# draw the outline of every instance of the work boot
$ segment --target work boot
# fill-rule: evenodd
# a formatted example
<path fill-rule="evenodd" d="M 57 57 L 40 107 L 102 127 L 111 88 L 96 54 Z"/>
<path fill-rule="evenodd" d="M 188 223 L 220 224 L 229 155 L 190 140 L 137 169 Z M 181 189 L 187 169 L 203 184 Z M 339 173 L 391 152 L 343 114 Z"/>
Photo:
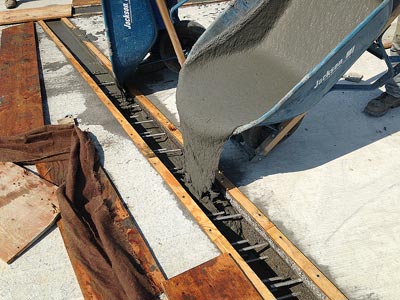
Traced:
<path fill-rule="evenodd" d="M 377 117 L 383 116 L 385 114 L 392 108 L 394 108 L 400 106 L 400 98 L 395 97 L 385 92 L 380 95 L 374 99 L 370 100 L 366 107 L 365 106 L 364 112 L 372 116 Z"/>
<path fill-rule="evenodd" d="M 17 7 L 17 4 L 16 0 L 5 0 L 5 6 L 7 9 L 11 9 Z"/>

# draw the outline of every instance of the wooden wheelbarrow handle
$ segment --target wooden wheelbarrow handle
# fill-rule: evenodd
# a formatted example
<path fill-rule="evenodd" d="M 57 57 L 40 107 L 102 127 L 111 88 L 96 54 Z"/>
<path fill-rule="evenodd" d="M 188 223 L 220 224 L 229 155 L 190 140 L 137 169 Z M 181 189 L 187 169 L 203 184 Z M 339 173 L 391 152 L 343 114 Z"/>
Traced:
<path fill-rule="evenodd" d="M 176 31 L 170 18 L 168 9 L 164 0 L 156 0 L 156 2 L 162 18 L 166 27 L 167 31 L 172 43 L 175 52 L 177 56 L 179 62 L 181 66 L 182 66 L 186 59 L 183 52 L 182 47 L 177 35 Z"/>

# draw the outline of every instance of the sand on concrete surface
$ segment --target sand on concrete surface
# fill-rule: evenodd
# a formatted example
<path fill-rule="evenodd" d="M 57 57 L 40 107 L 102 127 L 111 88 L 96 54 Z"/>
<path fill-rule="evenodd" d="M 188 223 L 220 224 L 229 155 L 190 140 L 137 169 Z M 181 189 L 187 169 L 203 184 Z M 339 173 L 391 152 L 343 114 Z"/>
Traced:
<path fill-rule="evenodd" d="M 252 5 L 245 2 L 248 7 L 243 7 L 243 1 L 237 1 L 228 8 L 221 18 L 216 20 L 194 47 L 180 74 L 177 92 L 177 104 L 185 145 L 185 167 L 194 192 L 198 195 L 208 192 L 213 181 L 219 158 L 224 143 L 236 128 L 257 119 L 269 110 L 288 92 L 371 12 L 382 1 L 376 0 L 361 1 L 347 0 L 343 1 L 293 0 L 253 1 Z M 235 17 L 233 22 L 227 22 L 230 11 Z"/>

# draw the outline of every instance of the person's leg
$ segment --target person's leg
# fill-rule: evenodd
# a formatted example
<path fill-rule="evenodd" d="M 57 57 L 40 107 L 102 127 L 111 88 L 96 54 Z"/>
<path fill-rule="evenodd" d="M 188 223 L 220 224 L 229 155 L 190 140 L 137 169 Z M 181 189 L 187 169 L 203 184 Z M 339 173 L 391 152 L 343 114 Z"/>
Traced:
<path fill-rule="evenodd" d="M 386 91 L 377 97 L 371 100 L 367 105 L 364 110 L 369 115 L 377 117 L 381 116 L 385 114 L 392 108 L 400 106 L 400 74 L 399 74 L 388 81 L 385 85 Z M 400 56 L 400 20 L 398 20 L 397 23 L 394 37 L 393 38 L 393 43 L 390 52 L 390 56 Z"/>
<path fill-rule="evenodd" d="M 5 0 L 5 6 L 7 9 L 11 9 L 17 7 L 17 4 L 16 0 Z"/>
<path fill-rule="evenodd" d="M 399 74 L 388 81 L 385 86 L 386 90 L 387 93 L 392 96 L 398 98 L 400 98 L 400 74 Z M 400 22 L 398 19 L 395 32 L 392 43 L 392 46 L 390 50 L 390 56 L 400 56 Z"/>

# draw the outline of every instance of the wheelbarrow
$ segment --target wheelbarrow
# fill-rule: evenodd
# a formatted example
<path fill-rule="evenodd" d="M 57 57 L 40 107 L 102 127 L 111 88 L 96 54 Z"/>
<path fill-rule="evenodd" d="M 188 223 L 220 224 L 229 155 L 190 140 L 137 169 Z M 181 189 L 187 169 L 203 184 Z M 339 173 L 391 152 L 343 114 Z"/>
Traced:
<path fill-rule="evenodd" d="M 388 0 L 376 1 L 369 1 L 369 11 L 364 15 L 348 15 L 348 18 L 359 18 L 349 32 L 332 47 L 324 45 L 323 34 L 317 45 L 305 44 L 301 47 L 324 47 L 327 54 L 321 57 L 309 58 L 307 51 L 302 51 L 296 56 L 297 47 L 285 49 L 276 54 L 276 61 L 271 61 L 260 69 L 255 62 L 260 79 L 271 68 L 287 68 L 278 72 L 281 79 L 290 81 L 293 64 L 307 59 L 316 61 L 305 71 L 299 81 L 294 81 L 281 96 L 263 103 L 262 96 L 279 85 L 279 81 L 259 83 L 250 87 L 245 85 L 252 84 L 248 78 L 254 75 L 251 67 L 246 68 L 244 60 L 255 53 L 260 57 L 259 66 L 264 63 L 262 50 L 256 49 L 235 51 L 231 46 L 229 52 L 222 55 L 212 45 L 219 43 L 218 48 L 224 48 L 224 44 L 231 43 L 233 32 L 245 31 L 246 22 L 251 24 L 250 13 L 260 8 L 260 1 L 245 1 L 237 0 L 211 25 L 194 46 L 181 73 L 178 89 L 182 99 L 181 105 L 178 98 L 178 111 L 180 106 L 193 105 L 193 112 L 203 111 L 201 105 L 208 106 L 207 99 L 194 97 L 195 92 L 191 91 L 190 101 L 186 95 L 184 85 L 194 85 L 194 82 L 205 82 L 207 76 L 215 76 L 208 81 L 216 86 L 221 86 L 221 90 L 213 91 L 209 101 L 214 103 L 220 99 L 233 99 L 231 106 L 238 110 L 252 111 L 240 121 L 241 116 L 230 110 L 225 119 L 234 126 L 232 134 L 238 142 L 248 144 L 254 150 L 252 154 L 261 154 L 268 143 L 261 143 L 265 139 L 273 139 L 285 125 L 295 118 L 297 122 L 292 122 L 289 129 L 279 138 L 283 138 L 295 130 L 305 113 L 322 99 L 325 94 L 334 89 L 356 89 L 360 90 L 375 89 L 400 72 L 400 64 L 393 66 L 390 58 L 386 53 L 382 43 L 382 36 L 389 23 L 398 15 L 399 1 Z M 366 50 L 385 62 L 389 70 L 373 83 L 368 85 L 353 85 L 337 84 L 341 77 Z M 292 12 L 293 23 L 281 31 L 282 44 L 287 36 L 293 37 L 293 31 L 300 35 L 308 35 L 307 18 L 312 19 L 313 15 L 308 16 L 302 22 L 298 22 L 296 11 Z M 217 65 L 219 59 L 229 61 L 229 56 L 242 58 L 223 65 L 230 79 L 218 78 L 211 73 L 205 75 L 207 61 L 198 62 L 208 56 L 210 64 Z M 268 1 L 272 9 L 283 10 L 270 13 L 274 15 L 285 14 L 285 9 L 294 3 L 306 7 L 308 1 Z M 329 28 L 321 28 L 322 32 L 327 31 L 326 39 L 332 39 L 329 33 L 334 31 L 336 24 L 333 18 Z M 224 109 L 213 104 L 222 121 L 221 113 Z M 237 94 L 245 94 L 248 98 L 234 100 Z M 334 4 L 331 5 L 333 15 L 337 14 Z M 327 3 L 311 1 L 321 6 Z M 203 117 L 213 121 L 213 115 Z M 268 49 L 266 34 L 263 38 Z M 235 69 L 243 72 L 234 75 Z M 189 119 L 195 116 L 189 115 L 183 119 Z M 269 44 L 277 42 L 271 38 Z M 202 128 L 198 130 L 203 132 L 208 129 Z M 327 13 L 321 9 L 319 13 Z M 284 2 L 289 4 L 284 8 Z M 282 26 L 277 20 L 277 26 Z M 226 88 L 228 83 L 231 89 Z M 253 43 L 250 39 L 247 43 Z M 337 6 L 343 5 L 338 2 Z"/>
<path fill-rule="evenodd" d="M 115 78 L 118 84 L 123 88 L 128 81 L 130 81 L 137 71 L 139 66 L 146 65 L 154 65 L 162 62 L 170 69 L 175 72 L 180 71 L 180 65 L 175 54 L 172 44 L 167 32 L 166 27 L 155 0 L 102 0 L 102 5 L 106 31 L 110 45 L 111 53 L 111 61 Z M 193 21 L 183 21 L 178 18 L 178 9 L 189 0 L 184 0 L 177 3 L 177 0 L 168 0 L 165 5 L 169 11 L 170 19 L 174 26 L 181 43 L 184 54 L 187 55 L 193 45 L 205 30 L 201 25 Z"/>

